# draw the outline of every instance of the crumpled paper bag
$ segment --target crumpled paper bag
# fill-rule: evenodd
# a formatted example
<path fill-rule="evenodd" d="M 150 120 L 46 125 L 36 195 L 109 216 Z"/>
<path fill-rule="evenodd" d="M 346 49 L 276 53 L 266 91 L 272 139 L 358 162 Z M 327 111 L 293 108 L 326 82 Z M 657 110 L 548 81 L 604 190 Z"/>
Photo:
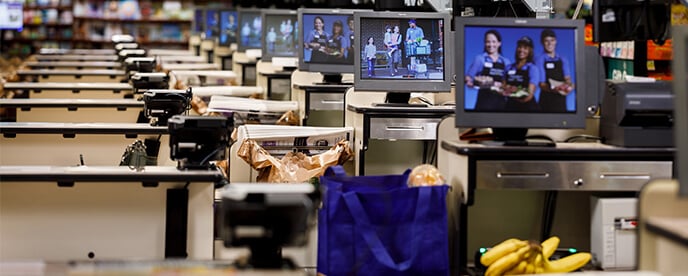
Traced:
<path fill-rule="evenodd" d="M 273 156 L 253 139 L 246 139 L 242 143 L 237 153 L 237 155 L 250 165 L 254 169 L 258 171 L 257 182 L 281 183 L 301 183 L 309 181 L 311 178 L 321 176 L 329 166 L 342 164 L 353 156 L 353 152 L 349 146 L 349 142 L 345 140 L 339 142 L 327 151 L 323 153 L 311 156 L 305 154 L 300 152 L 290 152 L 280 159 Z"/>

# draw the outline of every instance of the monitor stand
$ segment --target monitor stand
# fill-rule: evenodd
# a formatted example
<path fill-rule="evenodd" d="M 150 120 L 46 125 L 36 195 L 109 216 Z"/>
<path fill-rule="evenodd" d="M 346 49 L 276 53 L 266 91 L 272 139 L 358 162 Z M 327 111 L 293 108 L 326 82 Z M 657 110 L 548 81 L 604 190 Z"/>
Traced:
<path fill-rule="evenodd" d="M 399 93 L 401 92 L 387 92 L 384 103 L 373 103 L 373 106 L 378 107 L 407 107 L 411 108 L 420 107 L 428 107 L 428 105 L 424 104 L 409 103 L 411 93 L 407 92 Z"/>
<path fill-rule="evenodd" d="M 323 75 L 323 81 L 314 84 L 318 85 L 342 85 L 342 74 L 332 74 L 322 73 Z"/>
<path fill-rule="evenodd" d="M 548 138 L 544 137 L 529 138 L 527 135 L 528 128 L 492 128 L 494 139 L 491 143 L 496 143 L 500 145 L 509 146 L 527 146 L 548 147 L 552 147 L 556 146 L 555 142 Z"/>

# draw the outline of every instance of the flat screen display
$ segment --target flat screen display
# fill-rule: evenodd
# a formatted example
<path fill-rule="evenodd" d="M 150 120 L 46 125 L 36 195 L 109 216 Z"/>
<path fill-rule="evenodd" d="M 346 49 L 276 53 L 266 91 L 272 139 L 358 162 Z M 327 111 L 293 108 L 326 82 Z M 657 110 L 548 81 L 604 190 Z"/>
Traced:
<path fill-rule="evenodd" d="M 468 111 L 539 112 L 571 113 L 576 111 L 576 50 L 576 30 L 571 28 L 544 27 L 476 26 L 478 25 L 464 27 L 464 55 L 462 59 L 464 63 L 464 109 Z"/>
<path fill-rule="evenodd" d="M 220 25 L 219 44 L 222 46 L 228 46 L 232 43 L 235 43 L 237 34 L 238 27 L 238 23 L 237 12 L 233 10 L 220 10 Z"/>
<path fill-rule="evenodd" d="M 298 20 L 297 13 L 294 11 L 283 10 L 285 11 L 275 10 L 270 10 L 263 13 L 263 31 L 264 38 L 262 46 L 262 58 L 268 60 L 272 57 L 297 57 L 298 42 L 297 38 L 298 30 Z"/>
<path fill-rule="evenodd" d="M 262 43 L 262 16 L 260 10 L 245 10 L 241 9 L 243 10 L 239 10 L 239 25 L 238 29 L 239 33 L 238 48 L 241 52 L 247 49 L 261 49 Z"/>
<path fill-rule="evenodd" d="M 0 2 L 0 29 L 6 29 L 21 30 L 23 27 L 23 16 L 22 3 L 12 3 Z"/>

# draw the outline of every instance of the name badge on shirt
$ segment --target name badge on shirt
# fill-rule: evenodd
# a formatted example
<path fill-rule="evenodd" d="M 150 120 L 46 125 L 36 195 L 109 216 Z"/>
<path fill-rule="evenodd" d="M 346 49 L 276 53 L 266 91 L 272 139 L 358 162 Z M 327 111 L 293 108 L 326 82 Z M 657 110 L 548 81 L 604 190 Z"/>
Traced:
<path fill-rule="evenodd" d="M 508 73 L 509 75 L 513 75 L 516 74 L 516 70 L 509 70 Z"/>
<path fill-rule="evenodd" d="M 320 35 L 315 35 L 314 38 L 319 39 L 320 37 Z"/>
<path fill-rule="evenodd" d="M 554 63 L 549 62 L 545 64 L 546 69 L 554 69 L 555 67 Z"/>
<path fill-rule="evenodd" d="M 484 65 L 484 67 L 488 68 L 492 68 L 493 67 L 493 63 L 491 62 L 485 62 Z"/>

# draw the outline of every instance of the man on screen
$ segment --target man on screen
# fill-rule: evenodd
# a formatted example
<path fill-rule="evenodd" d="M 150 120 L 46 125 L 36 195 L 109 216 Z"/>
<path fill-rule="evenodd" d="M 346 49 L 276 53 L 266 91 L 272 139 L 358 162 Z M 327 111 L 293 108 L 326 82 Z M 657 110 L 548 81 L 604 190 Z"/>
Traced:
<path fill-rule="evenodd" d="M 424 33 L 422 28 L 416 25 L 416 19 L 410 19 L 408 23 L 410 27 L 406 31 L 406 37 L 405 35 L 406 45 L 406 54 L 410 59 L 410 68 L 414 66 L 416 62 L 416 49 L 419 44 L 424 38 Z"/>
<path fill-rule="evenodd" d="M 541 70 L 540 74 L 541 78 L 539 84 L 541 91 L 539 101 L 541 110 L 545 112 L 566 112 L 566 101 L 567 95 L 573 91 L 574 87 L 571 78 L 569 63 L 567 59 L 556 53 L 557 38 L 555 33 L 550 29 L 544 29 L 541 33 L 541 43 L 544 49 L 544 53 L 537 57 L 535 61 L 536 66 Z"/>

